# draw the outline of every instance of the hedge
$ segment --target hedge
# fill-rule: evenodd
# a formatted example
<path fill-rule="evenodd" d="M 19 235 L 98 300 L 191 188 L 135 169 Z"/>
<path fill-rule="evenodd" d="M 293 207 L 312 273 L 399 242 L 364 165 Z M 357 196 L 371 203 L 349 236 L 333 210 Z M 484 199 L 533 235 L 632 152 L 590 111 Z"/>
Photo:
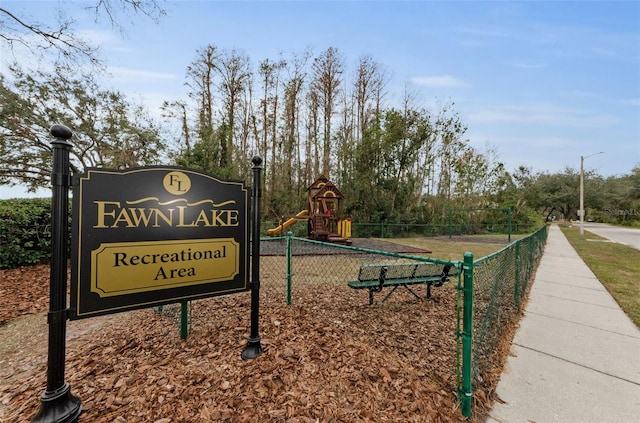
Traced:
<path fill-rule="evenodd" d="M 45 198 L 36 198 L 32 199 L 18 199 L 0 200 L 0 268 L 4 269 L 36 264 L 49 259 L 51 254 L 51 199 Z"/>

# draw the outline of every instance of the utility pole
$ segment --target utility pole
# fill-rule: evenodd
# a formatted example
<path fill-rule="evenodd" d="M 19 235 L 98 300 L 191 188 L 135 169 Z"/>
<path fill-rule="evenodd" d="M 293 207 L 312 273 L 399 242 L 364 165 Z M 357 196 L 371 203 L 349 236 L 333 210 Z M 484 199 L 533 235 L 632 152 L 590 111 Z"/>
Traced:
<path fill-rule="evenodd" d="M 596 155 L 605 153 L 601 151 L 587 156 L 581 156 L 580 167 L 580 208 L 579 212 L 580 220 L 580 235 L 584 235 L 584 227 L 583 229 L 584 221 L 584 164 L 584 159 Z"/>

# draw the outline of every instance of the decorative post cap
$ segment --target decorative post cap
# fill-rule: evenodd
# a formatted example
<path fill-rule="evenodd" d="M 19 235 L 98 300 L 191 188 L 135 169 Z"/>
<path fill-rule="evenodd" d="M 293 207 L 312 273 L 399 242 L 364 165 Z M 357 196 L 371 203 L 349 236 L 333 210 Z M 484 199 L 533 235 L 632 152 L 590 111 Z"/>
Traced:
<path fill-rule="evenodd" d="M 254 166 L 258 166 L 262 163 L 262 159 L 261 157 L 256 155 L 252 158 L 252 162 Z"/>
<path fill-rule="evenodd" d="M 50 132 L 53 137 L 67 140 L 71 138 L 73 134 L 71 130 L 67 127 L 63 125 L 57 124 L 56 124 L 51 127 Z"/>

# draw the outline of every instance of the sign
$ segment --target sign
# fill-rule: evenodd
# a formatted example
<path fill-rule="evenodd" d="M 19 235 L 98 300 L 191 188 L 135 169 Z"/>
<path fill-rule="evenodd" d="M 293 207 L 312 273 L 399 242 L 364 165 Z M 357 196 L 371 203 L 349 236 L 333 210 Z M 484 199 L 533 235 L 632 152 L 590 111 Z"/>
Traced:
<path fill-rule="evenodd" d="M 90 168 L 75 178 L 73 190 L 73 218 L 71 295 L 70 318 L 76 319 L 248 290 L 249 228 L 248 191 L 243 182 L 221 180 L 205 173 L 189 169 L 173 167 L 147 167 L 123 170 Z"/>

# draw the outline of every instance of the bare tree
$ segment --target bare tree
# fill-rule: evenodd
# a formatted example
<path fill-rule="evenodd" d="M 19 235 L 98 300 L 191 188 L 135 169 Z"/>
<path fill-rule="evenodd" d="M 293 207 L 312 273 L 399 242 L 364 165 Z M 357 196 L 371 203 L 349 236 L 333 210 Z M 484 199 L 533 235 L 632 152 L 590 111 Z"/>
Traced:
<path fill-rule="evenodd" d="M 197 57 L 187 68 L 187 81 L 185 85 L 190 88 L 189 96 L 194 103 L 196 115 L 193 133 L 194 137 L 192 148 L 182 152 L 180 157 L 179 164 L 195 166 L 207 171 L 212 171 L 218 169 L 222 159 L 221 154 L 220 141 L 214 120 L 215 106 L 214 102 L 215 76 L 215 69 L 219 56 L 219 52 L 215 46 L 209 45 L 203 49 L 196 51 Z"/>
<path fill-rule="evenodd" d="M 214 64 L 216 70 L 220 79 L 219 90 L 223 96 L 222 100 L 225 109 L 223 120 L 226 124 L 225 127 L 226 131 L 221 137 L 220 149 L 221 147 L 221 167 L 226 167 L 233 166 L 233 161 L 234 131 L 236 123 L 236 110 L 242 94 L 247 90 L 247 84 L 251 79 L 250 62 L 248 56 L 242 55 L 235 50 L 229 52 L 224 52 Z"/>
<path fill-rule="evenodd" d="M 241 107 L 238 114 L 239 115 L 238 136 L 240 147 L 238 153 L 240 161 L 245 163 L 249 163 L 252 157 L 257 151 L 257 147 L 258 137 L 256 131 L 255 113 L 253 104 L 254 92 L 254 74 L 251 73 L 248 80 L 240 103 Z M 238 177 L 241 179 L 246 179 L 250 177 L 250 169 L 244 165 L 239 168 Z"/>
<path fill-rule="evenodd" d="M 280 73 L 286 64 L 283 60 L 273 61 L 266 59 L 260 63 L 259 69 L 259 73 L 262 83 L 263 95 L 260 106 L 260 114 L 262 118 L 262 136 L 260 140 L 260 146 L 259 150 L 263 156 L 265 165 L 265 171 L 266 181 L 265 185 L 269 187 L 265 194 L 265 204 L 269 207 L 275 190 L 276 176 L 277 135 L 278 92 Z M 269 144 L 269 139 L 271 142 L 271 147 Z"/>
<path fill-rule="evenodd" d="M 300 149 L 299 129 L 301 109 L 301 97 L 303 90 L 306 76 L 305 69 L 311 53 L 307 51 L 301 55 L 296 55 L 287 63 L 288 79 L 285 83 L 284 92 L 284 117 L 283 121 L 284 139 L 284 155 L 285 183 L 289 186 L 293 187 L 295 176 L 300 177 L 300 174 L 294 174 L 294 169 L 300 169 L 299 165 L 302 159 Z"/>
<path fill-rule="evenodd" d="M 355 145 L 355 130 L 354 115 L 355 101 L 354 96 L 347 92 L 347 90 L 342 90 L 340 97 L 341 110 L 337 129 L 334 131 L 335 147 L 335 170 L 333 179 L 340 181 L 341 176 L 352 170 L 351 150 Z"/>
<path fill-rule="evenodd" d="M 90 43 L 75 33 L 75 22 L 70 14 L 77 8 L 76 3 L 69 1 L 59 1 L 57 8 L 57 19 L 54 25 L 46 24 L 31 20 L 24 16 L 24 11 L 19 8 L 11 10 L 5 7 L 0 7 L 0 42 L 6 44 L 12 52 L 18 45 L 26 48 L 33 54 L 44 54 L 48 52 L 54 52 L 59 58 L 71 63 L 87 61 L 98 67 L 101 63 L 97 55 L 98 47 Z M 123 31 L 126 25 L 120 22 L 132 12 L 137 15 L 141 15 L 156 21 L 166 13 L 155 0 L 94 0 L 94 2 L 83 8 L 85 12 L 93 14 L 96 22 L 103 18 L 107 19 L 111 26 L 119 31 Z"/>
<path fill-rule="evenodd" d="M 336 48 L 330 47 L 323 53 L 314 59 L 312 67 L 313 69 L 313 78 L 311 84 L 311 89 L 317 93 L 323 115 L 323 128 L 322 171 L 325 176 L 329 177 L 331 150 L 331 124 L 334 111 L 334 107 L 339 94 L 339 89 L 341 82 L 341 77 L 344 70 L 344 64 Z"/>
<path fill-rule="evenodd" d="M 184 101 L 172 101 L 174 102 L 164 101 L 161 107 L 163 119 L 177 119 L 180 123 L 180 130 L 181 134 L 180 136 L 184 141 L 184 147 L 187 154 L 191 149 L 191 129 L 189 124 L 187 103 Z"/>
<path fill-rule="evenodd" d="M 355 90 L 356 112 L 355 121 L 356 119 L 357 141 L 361 139 L 364 132 L 370 125 L 372 117 L 380 113 L 382 100 L 385 94 L 385 88 L 388 81 L 388 77 L 380 65 L 369 56 L 366 56 L 360 59 L 356 74 Z"/>
<path fill-rule="evenodd" d="M 306 149 L 307 159 L 305 169 L 305 175 L 308 183 L 310 184 L 318 175 L 320 171 L 320 153 L 318 136 L 320 123 L 319 120 L 319 109 L 320 109 L 318 92 L 310 90 L 307 96 L 307 108 L 308 112 L 307 125 L 307 136 Z"/>

